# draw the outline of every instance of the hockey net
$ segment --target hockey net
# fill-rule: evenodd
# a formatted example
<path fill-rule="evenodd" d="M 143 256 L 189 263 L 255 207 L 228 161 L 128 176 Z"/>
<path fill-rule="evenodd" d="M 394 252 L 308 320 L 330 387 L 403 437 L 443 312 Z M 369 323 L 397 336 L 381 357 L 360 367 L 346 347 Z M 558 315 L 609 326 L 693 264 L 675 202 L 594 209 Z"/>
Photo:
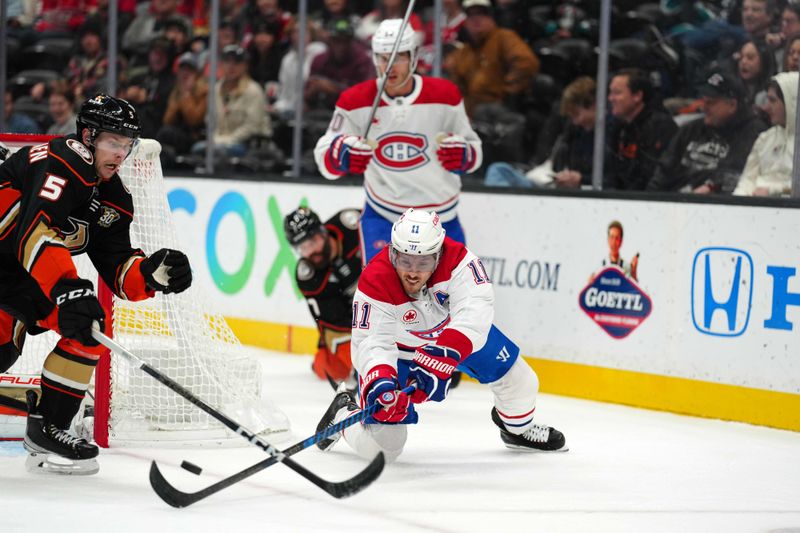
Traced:
<path fill-rule="evenodd" d="M 141 302 L 130 302 L 116 298 L 101 282 L 97 294 L 103 306 L 111 310 L 114 338 L 149 364 L 175 380 L 203 400 L 254 432 L 262 434 L 288 434 L 289 420 L 262 392 L 260 367 L 257 361 L 248 356 L 222 316 L 214 311 L 205 298 L 203 291 L 196 280 L 192 287 L 180 294 L 161 295 Z M 245 441 L 172 391 L 120 358 L 112 355 L 101 358 L 94 376 L 94 439 L 102 446 L 145 445 L 239 444 Z M 154 140 L 143 140 L 126 161 L 119 174 L 133 197 L 135 214 L 131 230 L 131 243 L 150 254 L 161 248 L 182 249 L 172 221 L 159 159 L 160 145 Z M 48 332 L 37 336 L 28 336 L 20 360 L 9 371 L 10 375 L 24 376 L 23 381 L 41 372 L 42 363 L 59 338 L 55 333 Z M 96 281 L 98 277 L 87 255 L 73 256 L 80 276 Z M 0 135 L 0 140 L 12 149 L 32 142 L 30 137 Z M 40 137 L 34 142 L 42 142 L 48 138 Z"/>

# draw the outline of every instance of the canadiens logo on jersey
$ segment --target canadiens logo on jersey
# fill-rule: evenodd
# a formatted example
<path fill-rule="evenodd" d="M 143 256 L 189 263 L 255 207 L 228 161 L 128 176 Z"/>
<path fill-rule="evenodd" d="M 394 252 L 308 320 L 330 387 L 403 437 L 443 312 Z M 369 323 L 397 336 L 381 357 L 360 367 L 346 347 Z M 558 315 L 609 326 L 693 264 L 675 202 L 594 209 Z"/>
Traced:
<path fill-rule="evenodd" d="M 100 216 L 98 220 L 98 224 L 102 227 L 107 228 L 111 226 L 115 222 L 121 218 L 118 212 L 112 208 L 103 205 L 101 207 Z"/>
<path fill-rule="evenodd" d="M 375 152 L 374 158 L 377 163 L 384 168 L 396 171 L 407 171 L 416 169 L 428 163 L 430 159 L 426 153 L 428 142 L 426 135 L 404 132 L 390 132 L 378 138 L 378 146 Z"/>

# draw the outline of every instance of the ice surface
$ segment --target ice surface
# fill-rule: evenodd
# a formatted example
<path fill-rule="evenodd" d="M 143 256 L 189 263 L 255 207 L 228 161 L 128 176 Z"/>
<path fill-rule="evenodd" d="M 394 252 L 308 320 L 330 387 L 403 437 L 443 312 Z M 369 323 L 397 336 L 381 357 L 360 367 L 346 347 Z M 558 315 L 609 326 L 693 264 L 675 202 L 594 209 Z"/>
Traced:
<path fill-rule="evenodd" d="M 0 445 L 0 482 L 4 512 L 0 531 L 7 532 L 238 532 L 244 527 L 259 532 L 567 532 L 800 532 L 800 434 L 740 424 L 686 417 L 547 395 L 540 395 L 536 418 L 565 432 L 570 452 L 557 454 L 516 453 L 504 448 L 490 419 L 491 397 L 487 388 L 468 382 L 453 390 L 445 403 L 422 406 L 420 423 L 411 429 L 404 454 L 367 490 L 347 500 L 334 499 L 287 468 L 278 464 L 231 488 L 185 509 L 171 509 L 155 495 L 147 479 L 150 460 L 157 460 L 167 478 L 179 489 L 195 491 L 266 457 L 254 447 L 208 450 L 111 449 L 101 451 L 99 475 L 86 477 L 59 477 L 28 474 L 20 443 Z M 267 390 L 292 420 L 294 435 L 283 447 L 310 436 L 333 395 L 329 386 L 312 376 L 309 357 L 255 351 L 261 360 Z M 309 448 L 294 458 L 327 479 L 340 480 L 350 477 L 366 465 L 342 441 L 328 454 Z M 198 477 L 178 467 L 184 458 L 204 468 Z"/>

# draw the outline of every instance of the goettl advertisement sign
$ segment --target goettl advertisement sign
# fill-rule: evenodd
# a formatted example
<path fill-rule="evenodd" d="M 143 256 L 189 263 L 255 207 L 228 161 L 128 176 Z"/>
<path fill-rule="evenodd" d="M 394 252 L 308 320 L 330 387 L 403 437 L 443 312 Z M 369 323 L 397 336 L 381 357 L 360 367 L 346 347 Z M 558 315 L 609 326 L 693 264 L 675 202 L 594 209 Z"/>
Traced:
<path fill-rule="evenodd" d="M 621 269 L 615 266 L 610 266 L 598 273 L 580 294 L 579 304 L 582 310 L 609 335 L 618 339 L 626 337 L 648 317 L 652 309 L 651 299 L 638 286 L 635 282 L 628 278 Z"/>
<path fill-rule="evenodd" d="M 591 277 L 588 284 L 580 293 L 579 304 L 582 310 L 610 336 L 617 339 L 625 338 L 650 315 L 652 308 L 652 300 L 637 284 L 640 253 L 636 253 L 628 263 L 620 254 L 623 240 L 623 228 L 621 222 L 614 220 L 607 226 L 608 254 L 602 261 L 602 269 Z"/>

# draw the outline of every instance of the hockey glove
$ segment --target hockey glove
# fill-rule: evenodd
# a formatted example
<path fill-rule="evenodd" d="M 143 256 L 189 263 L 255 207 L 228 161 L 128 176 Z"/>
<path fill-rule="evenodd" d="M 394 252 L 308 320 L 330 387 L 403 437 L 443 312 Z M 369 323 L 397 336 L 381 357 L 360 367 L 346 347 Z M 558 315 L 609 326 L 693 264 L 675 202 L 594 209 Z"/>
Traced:
<path fill-rule="evenodd" d="M 329 149 L 329 159 L 332 166 L 337 172 L 356 174 L 362 174 L 365 170 L 373 157 L 373 148 L 367 143 L 363 137 L 350 135 L 340 135 L 334 139 Z"/>
<path fill-rule="evenodd" d="M 437 345 L 426 345 L 417 349 L 409 368 L 408 381 L 417 381 L 417 390 L 412 393 L 411 400 L 415 403 L 421 403 L 427 401 L 442 402 L 446 397 L 452 382 L 452 375 L 460 361 L 461 357 L 455 350 Z"/>
<path fill-rule="evenodd" d="M 454 173 L 462 174 L 470 169 L 475 162 L 475 155 L 474 148 L 468 144 L 465 138 L 460 135 L 449 133 L 451 134 L 440 134 L 438 138 L 438 143 L 437 156 L 442 166 L 447 170 Z"/>
<path fill-rule="evenodd" d="M 95 321 L 99 322 L 100 331 L 104 330 L 105 313 L 96 296 L 91 282 L 83 279 L 65 279 L 56 282 L 51 292 L 51 299 L 56 305 L 58 309 L 57 313 L 59 332 L 63 337 L 74 339 L 85 346 L 95 346 L 99 344 L 92 336 L 92 326 Z"/>
<path fill-rule="evenodd" d="M 380 365 L 369 371 L 361 388 L 361 405 L 366 408 L 378 402 L 383 408 L 375 412 L 371 418 L 380 423 L 401 423 L 408 415 L 410 399 L 408 395 L 402 392 L 398 383 L 396 370 L 388 365 Z"/>
<path fill-rule="evenodd" d="M 179 251 L 168 249 L 161 249 L 142 261 L 140 266 L 140 270 L 148 287 L 153 290 L 160 291 L 166 294 L 183 292 L 191 285 L 192 279 L 191 269 L 187 256 Z"/>
<path fill-rule="evenodd" d="M 332 263 L 333 271 L 338 279 L 342 294 L 352 297 L 355 291 L 359 276 L 361 272 L 361 268 L 354 268 L 340 257 L 337 257 Z"/>

